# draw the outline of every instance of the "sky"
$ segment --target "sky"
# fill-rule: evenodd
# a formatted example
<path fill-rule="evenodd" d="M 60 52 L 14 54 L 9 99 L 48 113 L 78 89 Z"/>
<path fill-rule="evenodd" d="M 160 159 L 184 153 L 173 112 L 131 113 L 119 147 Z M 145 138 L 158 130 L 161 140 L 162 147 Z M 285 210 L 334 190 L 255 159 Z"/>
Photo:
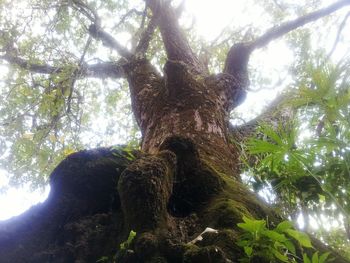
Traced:
<path fill-rule="evenodd" d="M 243 7 L 251 0 L 216 0 L 214 4 L 213 1 L 193 0 L 187 0 L 186 5 L 186 10 L 194 15 L 197 31 L 201 36 L 209 41 L 215 39 L 223 28 L 233 23 L 245 25 L 249 23 L 266 24 L 266 18 L 263 14 L 263 11 L 253 5 L 250 5 L 250 14 L 248 17 Z M 23 212 L 33 204 L 44 201 L 50 191 L 48 186 L 45 191 L 31 191 L 27 185 L 20 188 L 10 188 L 5 194 L 0 192 L 0 220 L 7 219 Z M 251 63 L 269 73 L 272 79 L 278 79 L 280 72 L 293 60 L 293 54 L 282 41 L 276 41 L 263 50 L 255 52 L 251 59 Z M 246 102 L 237 109 L 238 113 L 245 114 L 249 118 L 254 117 L 270 101 L 276 96 L 277 91 L 266 88 L 258 93 L 249 93 Z M 6 171 L 0 169 L 0 188 L 8 183 Z M 254 21 L 249 21 L 250 17 L 254 17 Z M 0 74 L 3 69 L 0 68 Z M 274 86 L 273 82 L 270 86 Z"/>

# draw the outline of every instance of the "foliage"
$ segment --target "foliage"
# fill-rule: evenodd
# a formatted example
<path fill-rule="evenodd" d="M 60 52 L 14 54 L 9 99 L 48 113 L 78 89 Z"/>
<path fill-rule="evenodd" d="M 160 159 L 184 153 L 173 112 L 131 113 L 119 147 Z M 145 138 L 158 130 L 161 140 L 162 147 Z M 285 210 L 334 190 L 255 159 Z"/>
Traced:
<path fill-rule="evenodd" d="M 284 120 L 275 126 L 262 123 L 257 135 L 249 139 L 245 149 L 249 152 L 249 157 L 245 160 L 253 177 L 251 184 L 256 192 L 269 187 L 276 196 L 274 203 L 287 216 L 291 216 L 294 220 L 302 214 L 307 229 L 317 231 L 310 228 L 310 219 L 322 229 L 324 222 L 322 218 L 337 222 L 348 230 L 350 210 L 348 205 L 350 201 L 349 193 L 350 189 L 350 154 L 348 146 L 350 142 L 350 121 L 349 117 L 350 93 L 348 62 L 344 61 L 334 66 L 321 59 L 320 60 L 308 65 L 306 74 L 295 83 L 295 88 L 290 94 L 288 102 L 283 105 L 294 110 L 294 117 L 288 120 Z M 348 237 L 343 237 L 343 244 Z"/>
<path fill-rule="evenodd" d="M 112 145 L 138 140 L 140 136 L 137 126 L 132 117 L 128 87 L 126 81 L 106 79 L 83 79 L 73 73 L 80 67 L 79 62 L 82 58 L 86 64 L 96 63 L 95 54 L 100 52 L 103 48 L 99 42 L 93 41 L 88 45 L 87 29 L 90 23 L 87 18 L 75 9 L 68 6 L 67 0 L 59 4 L 51 1 L 33 1 L 0 1 L 0 33 L 1 49 L 7 45 L 18 56 L 32 63 L 47 64 L 63 68 L 63 70 L 48 76 L 29 72 L 15 65 L 2 64 L 0 74 L 0 167 L 10 174 L 10 184 L 30 183 L 35 188 L 47 184 L 47 178 L 55 166 L 66 156 L 72 152 L 83 149 Z M 111 13 L 114 18 L 123 17 L 131 8 L 140 8 L 140 3 L 125 1 L 91 1 L 91 5 L 107 18 L 103 22 L 109 24 Z M 132 13 L 117 27 L 110 29 L 115 35 L 126 30 L 131 33 L 137 30 L 140 17 Z M 114 52 L 103 52 L 98 61 L 118 58 Z M 86 53 L 83 58 L 81 54 L 86 47 Z"/>
<path fill-rule="evenodd" d="M 132 230 L 131 230 L 128 237 L 126 241 L 121 243 L 120 245 L 120 249 L 123 250 L 125 250 L 129 248 L 132 242 L 136 236 L 136 232 Z"/>
<path fill-rule="evenodd" d="M 132 230 L 131 230 L 128 237 L 126 241 L 125 241 L 120 244 L 120 248 L 119 252 L 122 253 L 123 253 L 130 248 L 131 244 L 136 236 L 136 232 Z M 111 257 L 105 256 L 103 256 L 96 261 L 97 262 L 113 262 L 113 263 L 117 262 L 116 259 L 116 255 L 115 255 Z"/>
<path fill-rule="evenodd" d="M 255 259 L 261 259 L 266 260 L 269 262 L 297 262 L 298 258 L 297 254 L 297 250 L 309 249 L 312 248 L 311 242 L 308 236 L 304 233 L 293 229 L 293 225 L 288 221 L 284 221 L 278 224 L 275 228 L 271 230 L 267 228 L 265 220 L 255 220 L 244 217 L 243 218 L 244 223 L 236 224 L 244 231 L 237 244 L 244 249 L 245 257 L 241 258 L 240 262 L 250 262 Z M 330 253 L 325 253 L 319 256 L 319 252 L 315 252 L 312 256 L 311 261 L 306 253 L 303 253 L 303 263 L 321 263 L 328 262 L 327 259 Z M 295 241 L 297 241 L 300 247 L 295 247 Z"/>

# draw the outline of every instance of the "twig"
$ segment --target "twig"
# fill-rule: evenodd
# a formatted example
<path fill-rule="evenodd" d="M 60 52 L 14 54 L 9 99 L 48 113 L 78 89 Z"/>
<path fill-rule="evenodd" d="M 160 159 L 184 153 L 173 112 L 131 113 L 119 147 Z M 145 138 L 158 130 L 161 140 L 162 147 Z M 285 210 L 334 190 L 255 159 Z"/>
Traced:
<path fill-rule="evenodd" d="M 326 58 L 327 61 L 330 57 L 331 57 L 335 50 L 339 42 L 342 31 L 344 28 L 346 24 L 347 20 L 350 16 L 350 12 L 348 12 L 342 21 L 338 29 L 337 35 L 331 50 L 328 54 Z"/>

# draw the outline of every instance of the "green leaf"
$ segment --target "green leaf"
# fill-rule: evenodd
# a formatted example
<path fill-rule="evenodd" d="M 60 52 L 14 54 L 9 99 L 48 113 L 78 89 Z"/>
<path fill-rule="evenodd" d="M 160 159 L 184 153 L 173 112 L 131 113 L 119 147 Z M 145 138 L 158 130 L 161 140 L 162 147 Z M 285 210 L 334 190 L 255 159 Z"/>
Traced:
<path fill-rule="evenodd" d="M 314 253 L 312 257 L 312 263 L 319 263 L 318 252 L 318 251 Z"/>
<path fill-rule="evenodd" d="M 306 253 L 304 253 L 303 256 L 303 263 L 311 263 L 311 262 Z"/>
<path fill-rule="evenodd" d="M 254 233 L 259 232 L 265 228 L 266 224 L 265 220 L 253 220 L 248 218 L 244 216 L 243 219 L 243 221 L 246 223 L 238 223 L 237 226 L 249 232 Z"/>
<path fill-rule="evenodd" d="M 275 230 L 279 232 L 284 232 L 285 230 L 293 228 L 293 224 L 289 221 L 284 221 L 280 223 L 279 223 L 276 228 Z"/>
<path fill-rule="evenodd" d="M 275 231 L 271 230 L 266 230 L 261 233 L 270 239 L 276 241 L 283 242 L 287 240 L 287 239 L 284 234 L 281 234 Z"/>
<path fill-rule="evenodd" d="M 287 240 L 283 242 L 283 243 L 288 250 L 289 251 L 294 255 L 296 255 L 296 251 L 295 246 L 291 241 Z"/>
<path fill-rule="evenodd" d="M 247 256 L 250 257 L 251 257 L 253 250 L 253 248 L 248 246 L 247 246 L 243 248 L 245 249 L 244 250 Z"/>
<path fill-rule="evenodd" d="M 299 242 L 301 246 L 308 248 L 312 248 L 312 245 L 310 239 L 308 235 L 302 232 L 291 229 L 284 230 L 288 235 L 292 237 Z"/>
<path fill-rule="evenodd" d="M 271 249 L 271 251 L 276 258 L 283 262 L 288 262 L 288 257 L 285 255 L 281 254 L 278 250 L 274 249 Z"/>
<path fill-rule="evenodd" d="M 128 237 L 126 241 L 120 244 L 120 249 L 123 250 L 128 249 L 131 244 L 133 240 L 136 236 L 136 232 L 132 230 L 131 230 Z"/>
<path fill-rule="evenodd" d="M 325 252 L 327 253 L 324 253 L 320 256 L 319 261 L 319 263 L 325 263 L 327 259 L 330 254 L 330 252 Z"/>

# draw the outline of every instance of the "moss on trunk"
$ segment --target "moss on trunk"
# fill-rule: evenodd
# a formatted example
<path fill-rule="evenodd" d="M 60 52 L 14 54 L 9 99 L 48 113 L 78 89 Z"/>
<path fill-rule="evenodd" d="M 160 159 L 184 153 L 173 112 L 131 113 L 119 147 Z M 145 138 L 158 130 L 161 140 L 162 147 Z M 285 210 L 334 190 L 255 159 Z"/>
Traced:
<path fill-rule="evenodd" d="M 24 214 L 4 222 L 0 223 L 0 262 L 66 262 L 121 262 L 237 262 L 243 252 L 236 244 L 240 234 L 237 223 L 242 221 L 243 215 L 255 218 L 269 218 L 270 224 L 276 224 L 282 220 L 240 182 L 224 174 L 217 172 L 207 161 L 200 158 L 194 143 L 187 138 L 175 137 L 164 142 L 162 151 L 155 155 L 135 153 L 136 158 L 132 160 L 120 150 L 112 149 L 103 149 L 79 152 L 71 155 L 58 166 L 51 176 L 51 192 L 47 201 L 32 208 Z M 124 249 L 120 249 L 120 244 L 127 240 L 130 230 L 136 230 L 136 236 Z M 201 235 L 202 239 L 194 240 L 208 227 L 215 229 Z"/>

